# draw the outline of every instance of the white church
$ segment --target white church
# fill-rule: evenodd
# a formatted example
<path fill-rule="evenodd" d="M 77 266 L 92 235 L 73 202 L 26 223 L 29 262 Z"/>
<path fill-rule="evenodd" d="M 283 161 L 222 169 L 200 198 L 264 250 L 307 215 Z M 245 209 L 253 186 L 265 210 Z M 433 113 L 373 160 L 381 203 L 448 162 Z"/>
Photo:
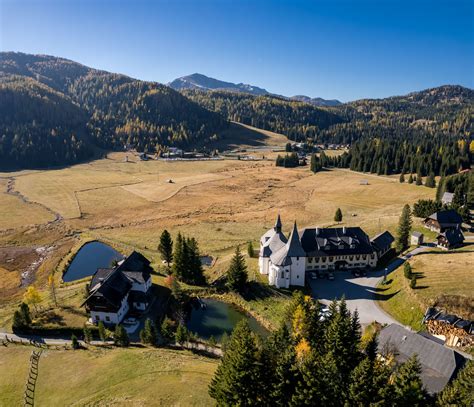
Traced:
<path fill-rule="evenodd" d="M 259 265 L 260 273 L 268 275 L 269 284 L 281 288 L 288 288 L 292 286 L 305 286 L 305 272 L 316 271 L 330 271 L 360 268 L 372 268 L 376 266 L 380 258 L 389 251 L 394 240 L 393 236 L 387 231 L 379 234 L 370 240 L 366 233 L 359 227 L 323 228 L 306 228 L 300 234 L 295 223 L 288 239 L 283 233 L 279 214 L 275 226 L 264 234 L 260 240 Z"/>

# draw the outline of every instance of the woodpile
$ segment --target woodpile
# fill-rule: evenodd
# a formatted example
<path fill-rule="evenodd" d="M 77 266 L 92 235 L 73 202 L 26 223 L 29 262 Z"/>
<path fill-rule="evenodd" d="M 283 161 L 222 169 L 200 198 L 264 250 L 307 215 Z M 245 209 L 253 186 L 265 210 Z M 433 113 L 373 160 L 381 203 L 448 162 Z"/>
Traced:
<path fill-rule="evenodd" d="M 474 345 L 474 323 L 468 320 L 464 320 L 454 315 L 446 314 L 435 308 L 428 308 L 423 319 L 429 333 L 445 340 L 445 344 L 448 346 L 457 346 L 462 347 Z"/>

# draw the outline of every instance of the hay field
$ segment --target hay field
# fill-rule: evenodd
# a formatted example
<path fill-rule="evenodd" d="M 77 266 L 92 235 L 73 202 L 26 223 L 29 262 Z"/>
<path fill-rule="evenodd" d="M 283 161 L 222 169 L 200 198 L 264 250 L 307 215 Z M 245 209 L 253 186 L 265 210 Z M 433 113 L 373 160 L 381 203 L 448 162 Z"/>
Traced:
<path fill-rule="evenodd" d="M 194 355 L 188 352 L 159 349 L 98 349 L 89 351 L 70 351 L 50 350 L 44 351 L 39 363 L 39 373 L 36 387 L 35 404 L 39 406 L 59 406 L 70 405 L 79 406 L 94 405 L 135 406 L 142 405 L 193 406 L 214 405 L 207 393 L 207 388 L 219 361 Z M 0 405 L 5 406 L 22 405 L 23 393 L 27 377 L 29 359 L 32 348 L 27 346 L 10 346 L 0 348 Z"/>

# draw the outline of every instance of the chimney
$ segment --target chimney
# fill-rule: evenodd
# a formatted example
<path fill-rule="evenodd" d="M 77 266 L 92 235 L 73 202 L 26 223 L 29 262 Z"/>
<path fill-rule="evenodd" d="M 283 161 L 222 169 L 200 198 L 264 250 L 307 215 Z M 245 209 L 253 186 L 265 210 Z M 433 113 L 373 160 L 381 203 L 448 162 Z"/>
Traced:
<path fill-rule="evenodd" d="M 347 234 L 346 233 L 346 228 L 347 227 L 343 226 L 342 231 L 343 235 Z"/>
<path fill-rule="evenodd" d="M 319 236 L 319 231 L 320 233 L 319 228 L 320 227 L 316 227 L 315 232 L 316 236 Z"/>

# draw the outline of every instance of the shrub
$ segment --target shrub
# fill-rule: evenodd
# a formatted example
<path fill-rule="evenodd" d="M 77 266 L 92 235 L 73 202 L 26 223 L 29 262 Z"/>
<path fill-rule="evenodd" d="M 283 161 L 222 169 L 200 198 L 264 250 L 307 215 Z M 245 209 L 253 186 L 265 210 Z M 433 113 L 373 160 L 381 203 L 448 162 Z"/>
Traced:
<path fill-rule="evenodd" d="M 413 275 L 412 274 L 412 270 L 411 265 L 407 262 L 405 262 L 404 267 L 404 274 L 405 278 L 410 279 L 411 279 Z"/>

